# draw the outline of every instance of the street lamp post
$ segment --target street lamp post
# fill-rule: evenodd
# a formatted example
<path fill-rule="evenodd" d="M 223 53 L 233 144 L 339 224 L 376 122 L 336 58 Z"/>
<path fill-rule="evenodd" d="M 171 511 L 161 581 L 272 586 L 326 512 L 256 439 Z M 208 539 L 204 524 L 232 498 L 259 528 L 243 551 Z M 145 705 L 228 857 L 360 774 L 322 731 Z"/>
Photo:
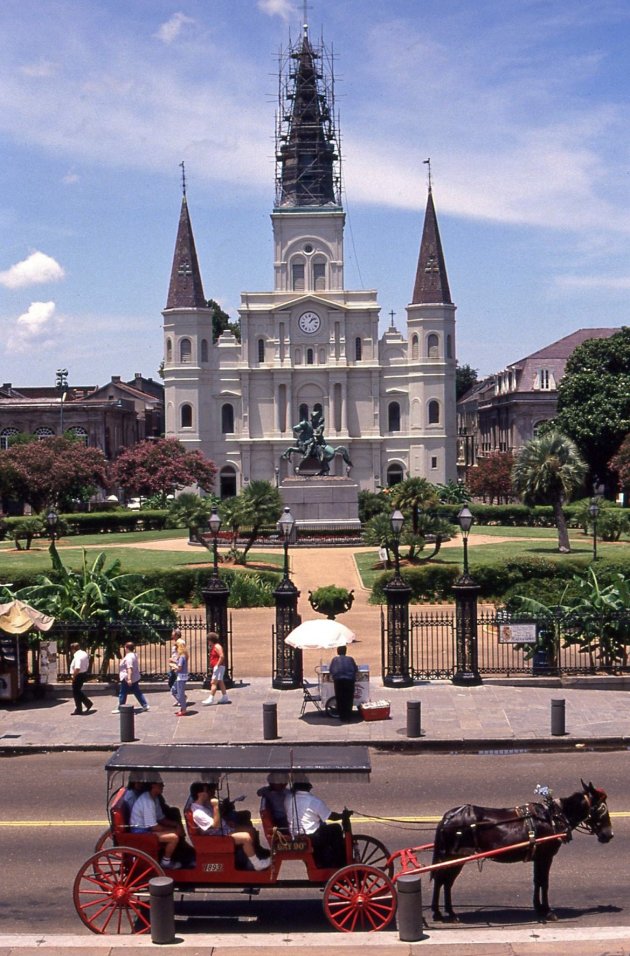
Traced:
<path fill-rule="evenodd" d="M 224 679 L 226 687 L 233 687 L 233 681 L 231 675 L 231 653 L 227 606 L 229 598 L 229 588 L 219 574 L 218 569 L 218 557 L 217 540 L 221 525 L 221 518 L 214 506 L 208 522 L 213 538 L 213 572 L 202 591 L 206 612 L 206 628 L 208 633 L 216 634 L 223 648 L 225 657 L 224 662 L 226 669 Z M 209 662 L 212 646 L 217 640 L 211 637 L 208 641 L 207 652 L 208 661 L 207 668 L 209 677 L 211 670 Z"/>
<path fill-rule="evenodd" d="M 409 604 L 412 590 L 400 575 L 400 563 L 399 546 L 404 517 L 398 508 L 390 516 L 390 524 L 393 536 L 395 569 L 393 578 L 383 587 L 387 604 L 387 626 L 386 639 L 382 633 L 382 668 L 384 685 L 392 688 L 412 686 L 413 680 L 409 666 Z"/>
<path fill-rule="evenodd" d="M 56 532 L 58 524 L 58 514 L 52 507 L 46 516 L 46 521 L 49 533 L 49 535 L 52 545 L 56 540 Z"/>
<path fill-rule="evenodd" d="M 592 520 L 593 530 L 593 561 L 597 561 L 597 521 L 600 511 L 599 504 L 597 498 L 594 498 L 589 506 L 589 513 Z"/>
<path fill-rule="evenodd" d="M 64 423 L 63 419 L 64 403 L 66 397 L 68 384 L 68 369 L 58 369 L 56 373 L 56 387 L 60 393 L 60 434 L 63 438 L 64 430 Z"/>
<path fill-rule="evenodd" d="M 480 588 L 470 575 L 468 561 L 468 538 L 474 519 L 469 507 L 463 506 L 458 515 L 458 522 L 462 531 L 463 545 L 463 573 L 454 583 L 452 589 L 455 595 L 456 613 L 456 667 L 452 679 L 453 684 L 470 686 L 481 684 L 481 678 L 478 668 L 477 622 L 477 599 Z"/>
<path fill-rule="evenodd" d="M 291 647 L 285 643 L 285 638 L 299 623 L 297 604 L 300 592 L 289 578 L 289 545 L 293 540 L 295 521 L 288 507 L 285 507 L 278 525 L 283 540 L 284 556 L 283 578 L 274 592 L 276 611 L 276 618 L 274 632 L 274 645 L 272 685 L 274 689 L 295 689 L 301 686 L 303 677 L 302 651 Z"/>

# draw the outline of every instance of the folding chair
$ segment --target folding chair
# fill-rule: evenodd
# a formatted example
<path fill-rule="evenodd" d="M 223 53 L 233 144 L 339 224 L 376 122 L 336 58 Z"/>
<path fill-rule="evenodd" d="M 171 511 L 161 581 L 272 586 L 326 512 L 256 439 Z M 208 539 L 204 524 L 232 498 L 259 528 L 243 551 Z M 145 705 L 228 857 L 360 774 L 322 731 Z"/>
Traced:
<path fill-rule="evenodd" d="M 312 704 L 318 712 L 325 712 L 321 705 L 321 694 L 311 691 L 311 690 L 307 682 L 303 680 L 303 698 L 301 711 L 299 716 L 302 717 L 308 704 Z"/>

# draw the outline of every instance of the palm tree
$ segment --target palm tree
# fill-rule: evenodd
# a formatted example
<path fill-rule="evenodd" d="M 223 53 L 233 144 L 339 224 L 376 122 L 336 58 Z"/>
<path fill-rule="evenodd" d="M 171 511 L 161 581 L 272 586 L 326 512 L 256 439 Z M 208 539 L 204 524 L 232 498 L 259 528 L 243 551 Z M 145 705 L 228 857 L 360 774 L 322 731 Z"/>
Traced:
<path fill-rule="evenodd" d="M 252 480 L 238 498 L 238 508 L 241 526 L 249 528 L 247 542 L 242 555 L 242 562 L 245 563 L 247 554 L 259 533 L 262 527 L 275 525 L 282 514 L 282 500 L 278 488 L 266 480 Z"/>
<path fill-rule="evenodd" d="M 190 542 L 199 541 L 199 528 L 206 529 L 213 501 L 213 498 L 203 498 L 191 492 L 183 492 L 172 501 L 169 507 L 169 514 L 167 520 L 167 527 L 188 527 Z"/>
<path fill-rule="evenodd" d="M 424 478 L 416 477 L 410 477 L 395 486 L 391 497 L 392 505 L 400 510 L 411 514 L 412 522 L 412 529 L 415 536 L 420 533 L 420 513 L 435 509 L 439 503 L 437 488 Z"/>
<path fill-rule="evenodd" d="M 517 455 L 512 474 L 513 488 L 526 504 L 550 504 L 553 508 L 555 521 L 558 532 L 558 550 L 562 553 L 570 553 L 570 542 L 563 507 L 582 486 L 588 469 L 573 441 L 559 431 L 552 431 L 528 441 Z"/>

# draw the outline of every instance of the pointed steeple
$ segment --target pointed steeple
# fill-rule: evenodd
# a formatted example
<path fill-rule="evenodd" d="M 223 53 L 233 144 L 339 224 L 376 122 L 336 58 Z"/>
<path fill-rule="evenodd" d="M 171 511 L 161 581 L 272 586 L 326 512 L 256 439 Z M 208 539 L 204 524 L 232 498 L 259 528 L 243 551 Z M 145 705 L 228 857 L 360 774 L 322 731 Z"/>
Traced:
<path fill-rule="evenodd" d="M 445 261 L 440 238 L 431 187 L 429 189 L 422 238 L 412 300 L 412 304 L 452 304 L 447 275 Z"/>
<path fill-rule="evenodd" d="M 313 47 L 308 36 L 308 27 L 305 26 L 300 44 L 289 51 L 289 65 L 284 87 L 281 80 L 280 107 L 280 126 L 277 151 L 278 173 L 278 191 L 277 206 L 282 207 L 305 207 L 338 205 L 336 164 L 338 156 L 333 116 L 332 83 L 327 88 L 321 83 L 324 77 L 317 64 L 325 51 Z M 288 124 L 287 130 L 282 124 Z"/>
<path fill-rule="evenodd" d="M 179 222 L 167 301 L 166 309 L 207 308 L 197 257 L 193 233 L 187 203 L 186 195 L 184 190 Z"/>

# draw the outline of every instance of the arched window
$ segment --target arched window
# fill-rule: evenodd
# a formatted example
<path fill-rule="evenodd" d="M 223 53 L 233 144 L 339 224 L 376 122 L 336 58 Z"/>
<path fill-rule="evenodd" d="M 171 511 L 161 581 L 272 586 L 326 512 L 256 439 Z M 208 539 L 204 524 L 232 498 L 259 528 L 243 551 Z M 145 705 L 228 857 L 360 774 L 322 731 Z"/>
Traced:
<path fill-rule="evenodd" d="M 439 424 L 440 420 L 440 403 L 436 400 L 431 400 L 428 404 L 428 424 L 430 425 Z"/>
<path fill-rule="evenodd" d="M 180 364 L 190 364 L 192 361 L 192 346 L 190 338 L 182 338 L 180 342 Z"/>
<path fill-rule="evenodd" d="M 202 363 L 208 363 L 208 343 L 206 339 L 202 339 L 200 344 L 201 360 Z"/>
<path fill-rule="evenodd" d="M 166 361 L 169 365 L 172 361 L 172 341 L 169 337 L 166 341 Z"/>
<path fill-rule="evenodd" d="M 413 361 L 417 361 L 419 357 L 419 340 L 418 335 L 414 334 L 411 341 L 411 357 Z"/>
<path fill-rule="evenodd" d="M 67 434 L 73 438 L 74 440 L 82 442 L 86 447 L 88 443 L 88 432 L 84 427 L 80 426 L 72 426 L 67 430 Z"/>
<path fill-rule="evenodd" d="M 9 447 L 10 438 L 20 433 L 18 429 L 14 427 L 8 427 L 3 429 L 0 433 L 0 449 L 5 450 Z"/>
<path fill-rule="evenodd" d="M 54 437 L 54 431 L 49 427 L 45 426 L 41 426 L 34 430 L 33 434 L 40 440 L 51 437 Z"/>
<path fill-rule="evenodd" d="M 265 341 L 263 338 L 259 338 L 257 344 L 257 355 L 258 363 L 260 364 L 264 363 L 265 359 Z"/>
<path fill-rule="evenodd" d="M 232 497 L 235 497 L 237 492 L 236 483 L 236 472 L 233 466 L 225 466 L 220 473 L 220 495 L 221 499 Z"/>
<path fill-rule="evenodd" d="M 309 416 L 308 407 L 307 403 L 301 403 L 299 406 L 299 421 L 307 421 Z"/>
<path fill-rule="evenodd" d="M 400 431 L 400 407 L 399 403 L 394 401 L 389 404 L 388 409 L 388 432 L 396 432 Z"/>
<path fill-rule="evenodd" d="M 292 287 L 293 291 L 304 291 L 305 285 L 305 266 L 303 262 L 294 262 L 291 267 L 292 283 Z"/>
<path fill-rule="evenodd" d="M 439 338 L 437 334 L 432 333 L 427 336 L 427 353 L 429 358 L 439 358 Z"/>
<path fill-rule="evenodd" d="M 388 466 L 387 471 L 387 486 L 391 487 L 403 481 L 403 470 L 402 465 L 395 463 Z"/>
<path fill-rule="evenodd" d="M 452 352 L 452 338 L 450 334 L 446 338 L 446 357 L 450 359 L 453 357 Z"/>
<path fill-rule="evenodd" d="M 221 415 L 221 429 L 223 434 L 230 434 L 234 432 L 234 411 L 233 406 L 229 403 L 222 404 Z"/>
<path fill-rule="evenodd" d="M 192 406 L 187 403 L 181 406 L 180 415 L 180 428 L 192 428 Z"/>
<path fill-rule="evenodd" d="M 314 363 L 314 351 L 312 348 L 308 348 L 306 354 L 306 364 L 309 365 L 313 365 Z"/>
<path fill-rule="evenodd" d="M 314 261 L 312 266 L 313 280 L 313 287 L 315 291 L 324 291 L 326 287 L 326 263 L 323 261 Z"/>
<path fill-rule="evenodd" d="M 355 342 L 355 361 L 361 361 L 362 357 L 362 340 L 360 337 L 356 337 Z"/>

